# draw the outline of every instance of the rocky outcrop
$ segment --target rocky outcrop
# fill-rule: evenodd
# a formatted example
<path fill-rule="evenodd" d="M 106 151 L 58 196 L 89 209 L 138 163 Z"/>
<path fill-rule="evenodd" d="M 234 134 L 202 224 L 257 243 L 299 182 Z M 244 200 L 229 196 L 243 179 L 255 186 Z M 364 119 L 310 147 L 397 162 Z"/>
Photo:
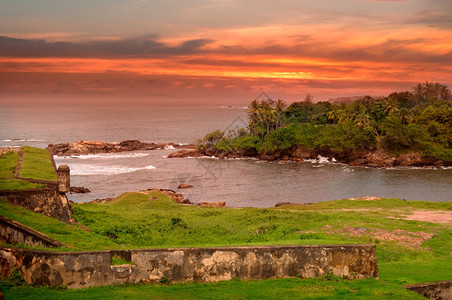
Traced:
<path fill-rule="evenodd" d="M 153 191 L 161 193 L 168 196 L 175 202 L 181 204 L 191 204 L 190 200 L 183 198 L 185 197 L 181 194 L 169 189 L 164 189 L 154 188 L 152 189 L 148 189 L 148 191 Z"/>
<path fill-rule="evenodd" d="M 119 143 L 110 143 L 98 141 L 79 141 L 72 143 L 49 144 L 47 148 L 51 153 L 53 155 L 63 156 L 95 154 L 104 153 L 111 153 L 127 151 L 147 150 L 166 149 L 189 148 L 193 148 L 193 145 L 183 145 L 172 143 L 157 143 L 159 144 L 142 142 L 137 140 L 127 140 Z"/>
<path fill-rule="evenodd" d="M 178 185 L 178 189 L 182 189 L 193 188 L 193 185 L 188 184 L 184 183 L 182 183 Z"/>
<path fill-rule="evenodd" d="M 207 156 L 203 152 L 198 150 L 192 149 L 188 150 L 184 149 L 179 151 L 171 153 L 172 154 L 168 155 L 168 158 L 181 158 L 194 157 L 198 157 Z"/>
<path fill-rule="evenodd" d="M 83 187 L 74 187 L 72 186 L 70 187 L 70 191 L 71 195 L 73 193 L 88 193 L 92 192 L 87 188 Z"/>
<path fill-rule="evenodd" d="M 212 207 L 216 208 L 220 207 L 224 207 L 226 206 L 226 202 L 224 201 L 210 202 L 202 201 L 198 203 L 198 206 L 205 207 Z"/>

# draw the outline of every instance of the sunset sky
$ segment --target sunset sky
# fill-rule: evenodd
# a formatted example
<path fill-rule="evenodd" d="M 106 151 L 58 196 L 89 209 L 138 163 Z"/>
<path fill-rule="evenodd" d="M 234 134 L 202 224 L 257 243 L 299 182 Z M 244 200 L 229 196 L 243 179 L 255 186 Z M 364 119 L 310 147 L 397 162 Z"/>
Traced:
<path fill-rule="evenodd" d="M 281 98 L 289 102 L 301 100 L 310 92 L 317 101 L 342 96 L 365 95 L 386 95 L 393 91 L 409 90 L 418 82 L 433 81 L 452 86 L 452 0 L 282 0 L 278 1 L 258 0 L 170 0 L 163 1 L 145 0 L 0 0 L 0 99 L 39 95 L 51 95 L 61 97 L 104 97 L 194 100 L 247 103 L 264 90 L 274 98 Z"/>

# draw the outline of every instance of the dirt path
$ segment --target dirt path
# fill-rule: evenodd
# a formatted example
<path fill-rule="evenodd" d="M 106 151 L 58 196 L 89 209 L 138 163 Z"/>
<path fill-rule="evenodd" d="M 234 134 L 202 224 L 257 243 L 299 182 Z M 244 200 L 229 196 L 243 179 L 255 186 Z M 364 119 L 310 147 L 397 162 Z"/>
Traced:
<path fill-rule="evenodd" d="M 15 176 L 14 176 L 16 179 L 20 177 L 19 174 L 21 169 L 21 165 L 23 160 L 24 153 L 22 147 L 19 152 L 19 155 L 17 164 L 15 174 Z"/>

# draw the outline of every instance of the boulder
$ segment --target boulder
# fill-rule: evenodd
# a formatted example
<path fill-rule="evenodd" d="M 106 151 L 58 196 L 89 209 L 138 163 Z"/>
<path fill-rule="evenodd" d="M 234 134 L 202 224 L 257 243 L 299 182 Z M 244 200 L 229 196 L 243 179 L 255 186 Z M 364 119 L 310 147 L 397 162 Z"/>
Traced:
<path fill-rule="evenodd" d="M 168 158 L 178 158 L 195 157 L 199 157 L 204 155 L 196 150 L 188 150 L 184 149 L 176 152 L 174 152 L 169 155 L 168 154 Z"/>
<path fill-rule="evenodd" d="M 71 186 L 70 189 L 70 193 L 88 193 L 92 192 L 87 188 L 83 187 L 77 187 Z"/>
<path fill-rule="evenodd" d="M 155 143 L 149 143 L 141 142 L 137 140 L 127 140 L 119 143 L 120 148 L 121 146 L 121 151 L 126 151 L 145 150 L 154 150 L 158 148 L 159 148 L 158 145 L 153 144 Z"/>
<path fill-rule="evenodd" d="M 178 189 L 184 189 L 191 188 L 194 186 L 189 184 L 184 183 L 180 183 L 182 184 L 179 184 Z"/>
<path fill-rule="evenodd" d="M 201 201 L 203 202 L 198 203 L 198 206 L 205 207 L 224 207 L 226 206 L 226 202 L 222 201 L 212 202 Z"/>

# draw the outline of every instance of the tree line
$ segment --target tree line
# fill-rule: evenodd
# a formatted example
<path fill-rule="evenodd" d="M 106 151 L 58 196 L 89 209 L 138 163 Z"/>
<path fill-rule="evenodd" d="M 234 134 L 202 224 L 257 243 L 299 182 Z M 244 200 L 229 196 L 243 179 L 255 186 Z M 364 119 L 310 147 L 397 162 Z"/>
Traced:
<path fill-rule="evenodd" d="M 385 97 L 364 96 L 354 102 L 335 104 L 328 102 L 313 102 L 313 98 L 309 95 L 302 101 L 288 105 L 282 100 L 275 101 L 271 99 L 252 101 L 248 108 L 248 127 L 237 131 L 223 132 L 218 130 L 208 134 L 197 142 L 198 149 L 227 152 L 239 152 L 245 155 L 255 155 L 289 149 L 300 144 L 308 149 L 322 150 L 340 156 L 361 151 L 383 150 L 396 155 L 409 151 L 419 152 L 452 163 L 452 93 L 447 86 L 437 83 L 426 82 L 417 84 L 411 91 L 395 92 Z"/>

